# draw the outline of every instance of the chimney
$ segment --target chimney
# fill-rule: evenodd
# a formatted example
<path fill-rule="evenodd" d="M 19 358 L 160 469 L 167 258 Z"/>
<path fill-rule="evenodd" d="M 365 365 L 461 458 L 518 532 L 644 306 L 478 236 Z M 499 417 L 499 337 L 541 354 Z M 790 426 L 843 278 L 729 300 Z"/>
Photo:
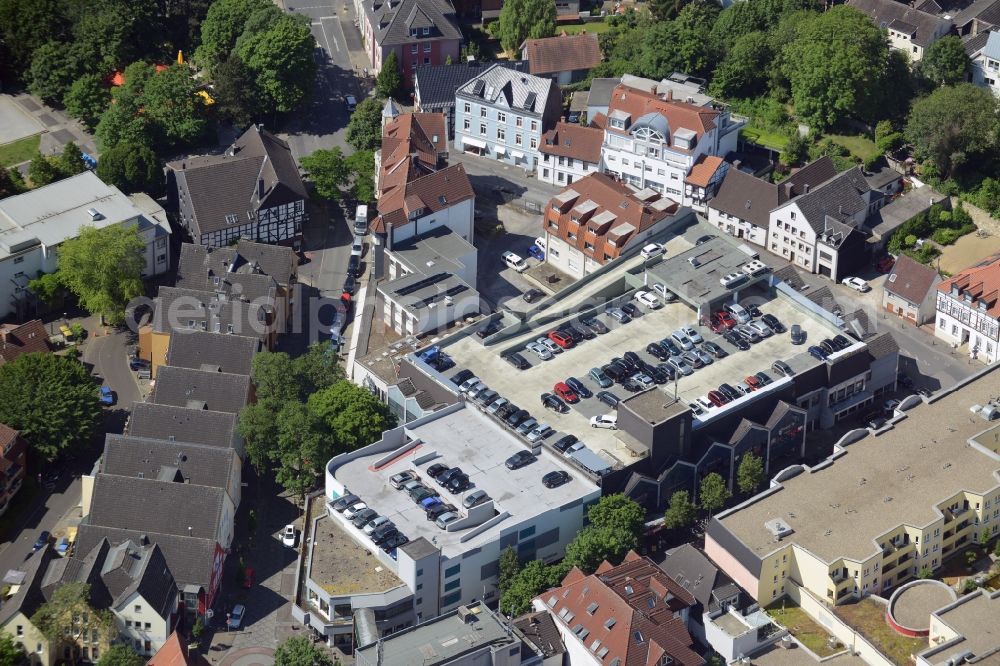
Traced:
<path fill-rule="evenodd" d="M 790 199 L 794 196 L 794 187 L 792 182 L 786 182 L 785 185 L 785 189 L 786 197 Z"/>
<path fill-rule="evenodd" d="M 843 213 L 843 207 L 842 205 L 838 205 L 838 214 L 842 215 Z"/>
<path fill-rule="evenodd" d="M 808 193 L 810 188 L 810 185 L 807 183 L 806 182 L 803 186 L 803 193 Z"/>
<path fill-rule="evenodd" d="M 264 197 L 265 189 L 264 180 L 259 178 L 258 182 L 257 193 L 257 197 L 259 201 Z"/>
<path fill-rule="evenodd" d="M 668 88 L 666 92 L 666 100 L 668 101 L 672 101 L 673 99 L 673 92 L 672 88 Z"/>
<path fill-rule="evenodd" d="M 732 163 L 733 168 L 737 170 L 739 170 L 742 164 L 742 160 L 734 160 Z"/>

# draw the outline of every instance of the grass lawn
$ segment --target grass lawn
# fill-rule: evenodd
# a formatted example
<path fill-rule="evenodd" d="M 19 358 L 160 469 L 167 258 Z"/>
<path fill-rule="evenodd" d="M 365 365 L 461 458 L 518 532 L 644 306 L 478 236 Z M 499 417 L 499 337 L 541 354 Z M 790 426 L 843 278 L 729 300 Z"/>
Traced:
<path fill-rule="evenodd" d="M 810 650 L 821 658 L 831 655 L 844 649 L 840 647 L 832 650 L 828 643 L 830 635 L 796 604 L 786 600 L 783 605 L 779 604 L 767 609 L 767 613 L 777 622 L 783 626 L 798 640 Z"/>
<path fill-rule="evenodd" d="M 783 150 L 788 139 L 783 135 L 756 128 L 748 125 L 741 130 L 744 139 L 765 147 L 779 151 Z"/>
<path fill-rule="evenodd" d="M 7 167 L 27 161 L 31 160 L 38 151 L 40 142 L 40 135 L 34 135 L 4 145 L 0 145 L 0 166 Z"/>
<path fill-rule="evenodd" d="M 837 615 L 859 632 L 892 661 L 896 664 L 906 666 L 912 663 L 910 655 L 927 648 L 929 644 L 927 639 L 910 638 L 900 635 L 887 624 L 885 617 L 886 606 L 866 598 L 858 602 L 838 606 L 834 609 Z"/>
<path fill-rule="evenodd" d="M 564 32 L 570 35 L 584 33 L 584 32 L 597 34 L 607 32 L 611 27 L 609 23 L 605 21 L 595 21 L 582 24 L 557 25 L 557 34 Z"/>
<path fill-rule="evenodd" d="M 875 143 L 866 137 L 857 135 L 828 134 L 826 136 L 836 143 L 844 147 L 855 157 L 863 161 L 877 154 Z"/>

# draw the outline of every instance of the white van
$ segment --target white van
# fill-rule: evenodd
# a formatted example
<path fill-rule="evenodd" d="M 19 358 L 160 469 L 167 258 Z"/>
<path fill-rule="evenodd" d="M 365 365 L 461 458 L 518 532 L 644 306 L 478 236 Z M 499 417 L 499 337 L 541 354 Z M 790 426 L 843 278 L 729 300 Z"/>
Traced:
<path fill-rule="evenodd" d="M 507 251 L 502 254 L 502 261 L 509 267 L 520 273 L 526 270 L 528 266 L 525 260 L 513 252 Z"/>
<path fill-rule="evenodd" d="M 355 234 L 363 235 L 367 233 L 368 227 L 368 206 L 363 204 L 357 207 L 354 225 L 354 230 Z"/>
<path fill-rule="evenodd" d="M 732 303 L 725 306 L 725 310 L 736 319 L 739 323 L 744 324 L 750 322 L 752 318 L 749 312 L 739 304 Z"/>

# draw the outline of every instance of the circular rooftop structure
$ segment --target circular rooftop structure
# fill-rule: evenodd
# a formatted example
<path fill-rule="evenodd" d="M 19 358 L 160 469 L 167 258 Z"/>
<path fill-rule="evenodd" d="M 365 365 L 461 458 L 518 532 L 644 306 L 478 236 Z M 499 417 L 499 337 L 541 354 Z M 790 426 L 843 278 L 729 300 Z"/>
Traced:
<path fill-rule="evenodd" d="M 939 609 L 957 599 L 957 595 L 953 589 L 941 581 L 927 579 L 912 581 L 902 586 L 893 593 L 889 601 L 886 620 L 900 634 L 911 637 L 922 637 L 929 635 L 930 616 L 932 612 Z"/>

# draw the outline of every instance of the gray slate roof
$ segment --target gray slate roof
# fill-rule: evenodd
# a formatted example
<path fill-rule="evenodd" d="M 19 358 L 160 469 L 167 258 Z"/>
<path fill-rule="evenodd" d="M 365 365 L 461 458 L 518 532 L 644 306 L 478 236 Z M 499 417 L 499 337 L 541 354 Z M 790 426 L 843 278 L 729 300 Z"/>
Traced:
<path fill-rule="evenodd" d="M 709 208 L 714 209 L 747 221 L 755 226 L 767 229 L 769 225 L 769 214 L 778 204 L 778 186 L 734 168 L 729 168 L 717 194 L 708 204 Z"/>
<path fill-rule="evenodd" d="M 793 199 L 815 232 L 820 234 L 830 225 L 827 218 L 831 218 L 836 221 L 845 221 L 851 216 L 867 208 L 867 204 L 862 195 L 871 190 L 859 167 L 855 167 L 833 177 L 829 180 Z"/>
<path fill-rule="evenodd" d="M 976 0 L 954 16 L 953 21 L 957 27 L 962 28 L 972 21 L 977 20 L 992 26 L 1000 25 L 1000 0 Z"/>
<path fill-rule="evenodd" d="M 705 611 L 713 610 L 713 604 L 712 591 L 734 584 L 732 580 L 712 563 L 705 554 L 690 544 L 685 544 L 667 552 L 665 559 L 659 566 L 668 576 L 687 590 L 702 606 Z"/>
<path fill-rule="evenodd" d="M 588 106 L 603 107 L 609 106 L 612 94 L 616 86 L 621 82 L 621 78 L 594 78 L 591 83 L 588 100 Z"/>
<path fill-rule="evenodd" d="M 137 593 L 162 617 L 167 618 L 176 609 L 177 587 L 161 550 L 154 544 L 140 544 L 129 540 L 111 548 L 104 559 L 101 571 L 101 577 L 112 599 L 112 607 L 118 608 L 130 598 L 132 594 Z"/>
<path fill-rule="evenodd" d="M 178 281 L 185 280 L 198 273 L 207 278 L 215 275 L 230 274 L 260 273 L 272 277 L 279 285 L 288 286 L 297 274 L 298 258 L 291 247 L 272 245 L 254 242 L 246 239 L 240 239 L 235 247 L 221 247 L 217 248 L 186 243 L 182 244 L 178 267 Z"/>
<path fill-rule="evenodd" d="M 208 588 L 210 581 L 216 544 L 215 540 L 163 534 L 150 531 L 130 530 L 84 524 L 79 527 L 75 549 L 82 551 L 93 548 L 105 539 L 114 546 L 130 539 L 138 543 L 144 539 L 156 544 L 164 555 L 165 561 L 180 589 L 189 584 Z"/>
<path fill-rule="evenodd" d="M 207 409 L 237 414 L 248 404 L 250 397 L 251 383 L 250 376 L 166 366 L 161 366 L 158 371 L 156 382 L 150 401 L 157 403 L 196 409 Z"/>
<path fill-rule="evenodd" d="M 879 28 L 890 28 L 912 35 L 912 42 L 926 49 L 933 42 L 935 33 L 946 33 L 952 28 L 952 21 L 944 19 L 932 14 L 912 8 L 908 5 L 894 0 L 848 0 L 846 4 L 868 15 Z"/>
<path fill-rule="evenodd" d="M 252 125 L 224 155 L 196 156 L 174 161 L 167 164 L 180 183 L 186 184 L 193 212 L 192 234 L 196 236 L 232 226 L 226 220 L 226 215 L 236 215 L 241 224 L 245 224 L 249 215 L 255 219 L 257 210 L 305 199 L 308 196 L 288 144 L 267 131 Z M 264 190 L 262 197 L 258 191 L 258 182 L 263 180 Z"/>
<path fill-rule="evenodd" d="M 175 480 L 179 477 L 186 483 L 227 489 L 234 469 L 241 464 L 234 450 L 176 441 L 108 434 L 106 440 L 100 471 L 105 474 L 150 479 Z"/>
<path fill-rule="evenodd" d="M 261 349 L 262 344 L 259 338 L 197 331 L 171 336 L 167 357 L 167 365 L 195 369 L 203 369 L 235 374 L 250 375 L 253 356 Z"/>
<path fill-rule="evenodd" d="M 215 292 L 163 286 L 159 290 L 152 321 L 154 331 L 182 333 L 199 330 L 227 334 L 231 325 L 233 334 L 265 339 L 273 327 L 273 300 L 248 302 Z"/>
<path fill-rule="evenodd" d="M 236 424 L 236 415 L 231 413 L 207 410 L 197 410 L 151 403 L 134 403 L 127 433 L 131 436 L 169 439 L 172 437 L 178 441 L 188 442 L 227 449 L 233 447 Z"/>
<path fill-rule="evenodd" d="M 898 343 L 890 332 L 886 331 L 874 337 L 867 342 L 869 355 L 874 359 L 879 359 L 885 356 L 899 352 L 900 350 Z"/>
<path fill-rule="evenodd" d="M 0 607 L 0 627 L 4 626 L 15 615 L 20 611 L 29 617 L 46 601 L 42 591 L 42 582 L 46 569 L 51 558 L 51 548 L 47 547 L 33 553 L 16 569 L 25 574 L 24 579 L 17 592 Z"/>
<path fill-rule="evenodd" d="M 455 9 L 449 0 L 367 0 L 361 4 L 373 30 L 375 41 L 384 47 L 440 40 L 462 40 L 462 34 L 455 18 Z M 430 27 L 430 35 L 416 38 L 410 36 L 410 29 Z"/>
<path fill-rule="evenodd" d="M 95 475 L 92 504 L 88 522 L 93 525 L 122 529 L 212 539 L 216 539 L 226 491 L 219 488 L 183 483 L 111 475 L 100 473 Z"/>
<path fill-rule="evenodd" d="M 492 64 L 475 61 L 448 65 L 422 66 L 415 71 L 415 85 L 419 90 L 420 105 L 423 111 L 439 111 L 453 106 L 457 89 L 474 78 Z M 503 61 L 496 64 L 516 71 L 527 72 L 529 63 L 523 60 Z"/>
<path fill-rule="evenodd" d="M 469 99 L 501 108 L 505 106 L 525 115 L 543 116 L 554 82 L 550 79 L 511 70 L 498 65 L 493 65 L 468 82 L 458 88 L 456 98 Z"/>

